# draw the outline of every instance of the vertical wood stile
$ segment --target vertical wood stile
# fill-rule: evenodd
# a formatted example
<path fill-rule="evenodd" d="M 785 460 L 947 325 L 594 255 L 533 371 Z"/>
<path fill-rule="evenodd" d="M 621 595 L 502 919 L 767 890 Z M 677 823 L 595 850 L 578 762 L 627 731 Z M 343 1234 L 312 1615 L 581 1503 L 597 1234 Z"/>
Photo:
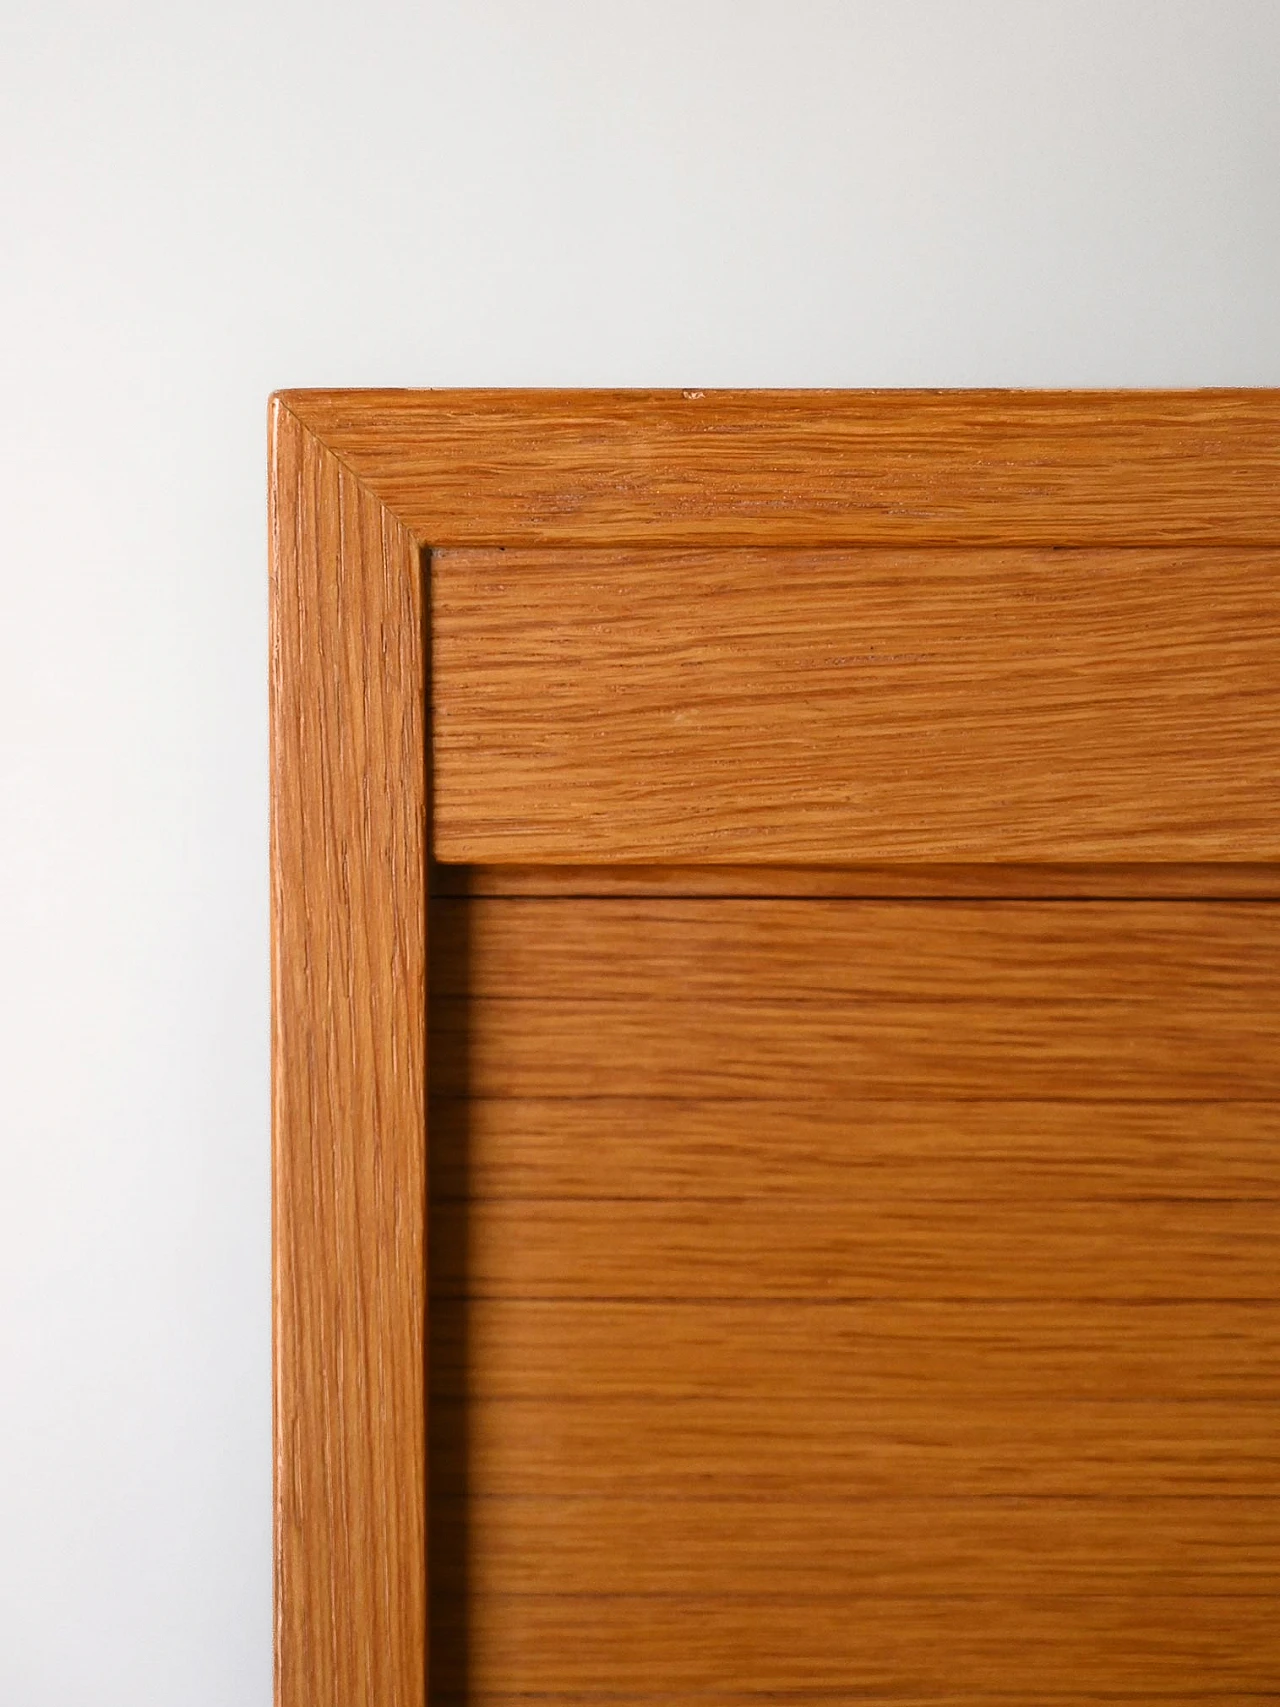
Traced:
<path fill-rule="evenodd" d="M 425 1397 L 425 674 L 420 550 L 411 535 L 277 399 L 271 416 L 273 1112 L 277 1707 L 422 1707 L 426 1686 Z"/>

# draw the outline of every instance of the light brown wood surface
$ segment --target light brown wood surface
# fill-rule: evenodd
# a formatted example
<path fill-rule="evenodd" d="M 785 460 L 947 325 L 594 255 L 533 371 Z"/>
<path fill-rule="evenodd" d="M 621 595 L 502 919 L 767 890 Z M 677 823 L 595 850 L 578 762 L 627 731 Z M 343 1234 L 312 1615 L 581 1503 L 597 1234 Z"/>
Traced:
<path fill-rule="evenodd" d="M 1170 1202 L 1110 1204 L 1003 1203 L 997 1215 L 986 1202 L 935 1204 L 927 1197 L 894 1203 L 817 1200 L 787 1205 L 733 1200 L 687 1205 L 673 1201 L 543 1203 L 535 1216 L 524 1205 L 474 1207 L 465 1223 L 447 1208 L 432 1230 L 437 1254 L 433 1284 L 442 1296 L 465 1289 L 473 1296 L 645 1299 L 738 1297 L 771 1301 L 784 1298 L 1031 1299 L 1076 1298 L 1086 1281 L 1092 1298 L 1247 1299 L 1267 1296 L 1274 1286 L 1280 1237 L 1280 1202 Z"/>
<path fill-rule="evenodd" d="M 274 1118 L 274 1214 L 277 1701 L 283 1707 L 421 1707 L 425 1686 L 425 970 L 425 802 L 409 779 L 424 776 L 424 660 L 419 552 L 409 536 L 285 410 L 273 415 L 272 551 Z"/>
<path fill-rule="evenodd" d="M 655 1197 L 715 1203 L 759 1197 L 780 1205 L 814 1201 L 891 1205 L 926 1182 L 931 1201 L 1024 1199 L 1030 1190 L 1053 1201 L 1280 1198 L 1280 1103 L 992 1101 L 728 1100 L 605 1096 L 579 1100 L 505 1098 L 466 1102 L 439 1100 L 432 1105 L 433 1155 L 432 1198 L 441 1208 L 471 1193 L 514 1200 L 545 1195 L 560 1200 Z"/>
<path fill-rule="evenodd" d="M 959 543 L 988 545 L 1273 544 L 1280 542 L 1280 393 L 1274 390 L 1120 391 L 289 391 L 280 399 L 422 543 L 429 545 L 792 545 Z"/>
<path fill-rule="evenodd" d="M 1280 1015 L 1280 914 L 1273 904 L 1246 902 L 1073 903 L 876 900 L 676 900 L 619 898 L 613 900 L 433 902 L 430 916 L 439 939 L 431 986 L 433 998 L 627 1004 L 756 1000 L 782 1004 L 967 1002 L 975 1005 L 1011 1000 L 1168 1009 L 1202 1001 L 1255 1010 L 1274 1023 Z"/>
<path fill-rule="evenodd" d="M 1269 902 L 863 899 L 526 893 L 433 901 L 433 1543 L 438 1562 L 433 1617 L 440 1695 L 497 1703 L 519 1693 L 565 1701 L 810 1698 L 1213 1700 L 1235 1689 L 1263 1698 L 1280 1670 L 1280 1283 L 1280 918 Z"/>
<path fill-rule="evenodd" d="M 1149 1593 L 1200 1595 L 1235 1593 L 1273 1595 L 1280 1570 L 1280 1528 L 1276 1499 L 1150 1497 L 1135 1525 L 1132 1499 L 995 1496 L 982 1501 L 869 1496 L 853 1505 L 818 1495 L 810 1498 L 664 1500 L 586 1495 L 477 1502 L 469 1516 L 444 1501 L 446 1517 L 459 1523 L 458 1545 L 445 1547 L 438 1570 L 444 1594 L 461 1587 L 462 1543 L 470 1550 L 466 1587 L 473 1593 L 646 1596 L 722 1596 L 731 1569 L 735 1593 L 765 1597 L 800 1594 L 842 1602 L 854 1597 L 952 1593 L 968 1579 L 993 1596 Z"/>
<path fill-rule="evenodd" d="M 1079 1299 L 997 1301 L 823 1300 L 539 1300 L 493 1297 L 450 1302 L 439 1311 L 432 1353 L 433 1391 L 441 1402 L 566 1400 L 579 1410 L 589 1401 L 622 1400 L 681 1410 L 691 1400 L 742 1400 L 756 1405 L 816 1390 L 835 1405 L 890 1400 L 942 1412 L 954 1404 L 984 1401 L 1002 1415 L 1026 1401 L 1115 1403 L 1116 1395 L 1155 1416 L 1154 1405 L 1256 1400 L 1262 1417 L 1280 1401 L 1280 1308 L 1273 1302 L 1191 1302 Z M 1221 1440 L 1229 1454 L 1237 1437 L 1228 1429 Z"/>
<path fill-rule="evenodd" d="M 455 1687 L 431 1698 L 452 1707 L 459 1707 L 463 1700 L 483 1702 L 488 1707 L 524 1707 L 529 1696 L 501 1689 L 471 1690 L 462 1696 Z M 1230 1691 L 1201 1692 L 1192 1697 L 1200 1707 L 1263 1707 L 1274 1698 L 1270 1693 Z M 937 1707 L 938 1694 L 928 1695 L 874 1692 L 863 1692 L 852 1698 L 859 1707 Z M 701 1693 L 707 1707 L 762 1707 L 760 1691 L 715 1690 Z M 950 1707 L 1004 1707 L 1009 1695 L 966 1690 L 945 1697 Z M 1034 1701 L 1059 1707 L 1068 1702 L 1119 1700 L 1115 1694 L 1089 1697 L 1076 1690 L 1050 1692 L 1036 1688 Z M 546 1692 L 537 1699 L 548 1707 L 581 1707 L 582 1693 Z M 666 1700 L 670 1698 L 638 1691 L 629 1694 L 627 1700 L 642 1705 Z M 838 1691 L 827 1693 L 826 1698 L 849 1699 Z M 1149 1701 L 1150 1695 L 1138 1698 Z"/>
<path fill-rule="evenodd" d="M 1280 857 L 1275 755 L 1280 742 L 1280 550 L 908 550 L 668 552 L 628 549 L 437 551 L 432 561 L 436 856 L 445 861 L 492 861 L 1266 861 Z"/>
<path fill-rule="evenodd" d="M 1103 1100 L 1269 1100 L 1280 1096 L 1280 1017 L 1223 993 L 1174 1007 L 1153 992 L 1124 1012 L 1060 1001 L 975 1000 L 959 1013 L 954 1003 L 928 999 L 827 1006 L 744 999 L 713 1004 L 673 996 L 668 1002 L 598 1003 L 573 998 L 438 1000 L 431 1005 L 442 1091 L 494 1096 L 644 1095 L 659 1081 L 672 1097 L 788 1098 L 896 1098 L 905 1094 L 969 1100 L 997 1092 L 1006 1098 L 1043 1100 L 1072 1085 Z"/>
<path fill-rule="evenodd" d="M 560 865 L 433 865 L 430 881 L 432 893 L 440 897 L 549 896 L 564 898 L 735 896 L 739 897 L 964 899 L 969 898 L 1139 899 L 1166 898 L 1280 900 L 1280 865 L 1273 863 L 1180 862 L 1163 865 L 1116 865 L 1043 863 L 956 865 L 946 863 L 830 866 L 726 865 Z"/>
<path fill-rule="evenodd" d="M 701 1596 L 640 1597 L 586 1596 L 477 1597 L 472 1611 L 475 1691 L 517 1689 L 624 1694 L 639 1676 L 651 1681 L 656 1631 L 669 1662 L 663 1675 L 672 1695 L 747 1689 L 759 1694 L 816 1691 L 848 1700 L 865 1691 L 909 1691 L 942 1700 L 978 1689 L 1035 1700 L 1047 1677 L 1058 1694 L 1152 1698 L 1188 1693 L 1189 1680 L 1213 1677 L 1219 1688 L 1268 1692 L 1273 1688 L 1280 1596 L 1197 1596 L 1163 1593 L 1003 1597 L 976 1592 L 852 1601 L 844 1608 L 776 1591 L 735 1601 Z"/>
<path fill-rule="evenodd" d="M 845 1504 L 852 1525 L 864 1497 L 984 1501 L 990 1498 L 1128 1499 L 1131 1524 L 1140 1529 L 1147 1498 L 1274 1501 L 1280 1493 L 1274 1400 L 1148 1402 L 1118 1398 L 1064 1401 L 1022 1397 L 1016 1405 L 953 1395 L 829 1402 L 819 1376 L 815 1386 L 749 1400 L 730 1396 L 675 1405 L 664 1399 L 605 1399 L 576 1405 L 542 1398 L 473 1406 L 465 1419 L 438 1401 L 432 1418 L 436 1438 L 434 1516 L 446 1515 L 450 1496 L 471 1513 L 491 1500 L 601 1497 L 683 1501 L 825 1499 Z M 664 1635 L 657 1629 L 645 1675 L 674 1689 Z M 1235 1541 L 1230 1507 L 1223 1506 L 1217 1546 L 1229 1553 Z M 734 1598 L 735 1558 L 722 1559 L 725 1598 Z M 981 1591 L 982 1581 L 968 1577 L 952 1584 L 954 1594 Z M 752 1358 L 749 1323 L 736 1346 L 740 1362 Z M 1191 1680 L 1201 1689 L 1225 1682 L 1210 1675 Z M 1019 1636 L 1011 1609 L 1009 1639 Z"/>
<path fill-rule="evenodd" d="M 1280 844 L 1276 808 L 1280 393 L 286 392 L 271 413 L 277 1703 L 282 1707 L 615 1707 L 619 1705 L 1182 1703 L 1260 1707 L 1280 1690 L 1280 1284 L 1276 1284 Z"/>

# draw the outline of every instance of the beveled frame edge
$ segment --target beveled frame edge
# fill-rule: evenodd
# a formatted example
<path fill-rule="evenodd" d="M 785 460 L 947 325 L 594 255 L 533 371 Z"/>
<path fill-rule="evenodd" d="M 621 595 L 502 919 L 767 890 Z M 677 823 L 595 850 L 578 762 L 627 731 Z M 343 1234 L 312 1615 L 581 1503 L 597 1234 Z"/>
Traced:
<path fill-rule="evenodd" d="M 273 1250 L 276 1701 L 279 1707 L 423 1707 L 426 1687 L 425 1333 L 426 1329 L 426 660 L 421 549 L 411 534 L 278 398 L 270 412 Z"/>
<path fill-rule="evenodd" d="M 1200 544 L 1275 541 L 1280 514 L 1280 391 L 1183 392 L 285 392 L 272 399 L 270 413 L 273 1214 L 276 1700 L 279 1707 L 423 1707 L 427 1683 L 426 1388 L 427 633 L 423 562 L 432 545 L 508 543 L 833 544 L 918 540 Z M 643 479 L 618 481 L 636 448 Z M 936 448 L 919 458 L 922 431 Z"/>

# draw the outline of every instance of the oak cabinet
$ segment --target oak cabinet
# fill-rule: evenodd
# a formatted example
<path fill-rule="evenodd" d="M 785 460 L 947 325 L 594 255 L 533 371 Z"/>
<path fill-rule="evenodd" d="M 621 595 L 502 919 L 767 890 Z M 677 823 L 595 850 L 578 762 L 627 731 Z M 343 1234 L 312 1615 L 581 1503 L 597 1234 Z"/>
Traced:
<path fill-rule="evenodd" d="M 272 421 L 278 1696 L 281 1707 L 656 1703 L 1100 1701 L 1262 1702 L 1280 1689 L 1280 811 L 1280 393 L 293 392 L 274 400 Z"/>

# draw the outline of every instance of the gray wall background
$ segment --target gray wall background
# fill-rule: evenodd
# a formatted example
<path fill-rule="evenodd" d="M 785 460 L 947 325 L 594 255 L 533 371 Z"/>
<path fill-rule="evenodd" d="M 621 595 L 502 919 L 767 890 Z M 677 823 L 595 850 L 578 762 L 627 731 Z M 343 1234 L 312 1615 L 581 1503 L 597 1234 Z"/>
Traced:
<path fill-rule="evenodd" d="M 281 384 L 1167 385 L 1280 383 L 1280 10 L 1273 0 L 599 0 L 217 0 L 2 0 L 0 625 L 0 1699 L 10 1707 L 265 1707 L 270 1692 L 264 401 Z"/>

